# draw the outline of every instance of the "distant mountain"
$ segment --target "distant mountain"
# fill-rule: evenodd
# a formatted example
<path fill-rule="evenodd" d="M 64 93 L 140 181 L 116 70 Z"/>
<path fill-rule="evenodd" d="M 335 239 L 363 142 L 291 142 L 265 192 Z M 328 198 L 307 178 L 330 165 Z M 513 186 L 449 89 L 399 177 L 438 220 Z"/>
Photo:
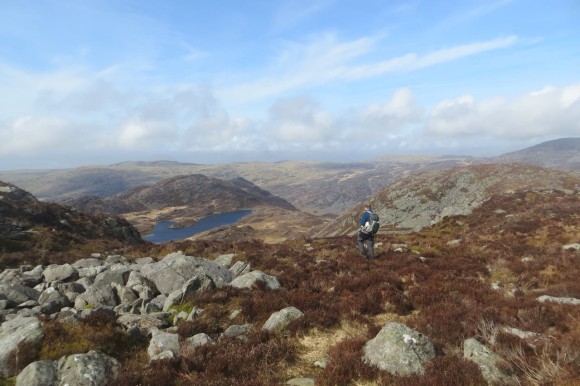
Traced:
<path fill-rule="evenodd" d="M 138 231 L 125 220 L 111 216 L 97 215 L 90 215 L 59 204 L 39 202 L 31 193 L 12 185 L 0 181 L 0 250 L 3 258 L 13 252 L 26 252 L 30 259 L 36 259 L 47 253 L 56 252 L 64 252 L 85 244 L 101 242 L 111 249 L 129 244 L 143 243 Z"/>
<path fill-rule="evenodd" d="M 140 231 L 145 232 L 151 230 L 156 222 L 164 220 L 171 220 L 182 226 L 187 226 L 192 224 L 200 218 L 210 214 L 229 212 L 244 209 L 275 208 L 290 212 L 297 211 L 295 207 L 282 198 L 275 196 L 240 177 L 227 180 L 212 178 L 199 174 L 167 178 L 149 186 L 144 186 L 128 190 L 106 198 L 87 196 L 64 200 L 65 204 L 89 213 L 106 213 L 118 215 L 122 215 L 134 224 Z"/>
<path fill-rule="evenodd" d="M 380 191 L 370 199 L 374 211 L 378 213 L 381 219 L 381 233 L 416 231 L 440 221 L 447 216 L 468 214 L 495 194 L 526 191 L 562 190 L 572 194 L 578 194 L 580 187 L 580 178 L 570 173 L 557 171 L 526 164 L 482 164 L 428 172 L 409 176 L 398 181 Z M 314 235 L 320 237 L 353 234 L 358 230 L 358 220 L 363 209 L 361 205 L 357 205 L 322 228 Z"/>
<path fill-rule="evenodd" d="M 0 172 L 0 178 L 30 191 L 42 200 L 62 202 L 84 196 L 107 197 L 135 188 L 153 184 L 167 178 L 183 175 L 202 174 L 211 178 L 230 179 L 240 177 L 284 199 L 300 210 L 316 215 L 337 214 L 355 205 L 387 185 L 408 174 L 429 170 L 447 168 L 474 162 L 474 159 L 463 157 L 400 156 L 359 162 L 330 162 L 288 161 L 272 163 L 262 162 L 215 164 L 202 165 L 164 161 L 152 162 L 127 162 L 111 165 L 81 167 L 72 169 L 20 171 L 8 171 Z"/>
<path fill-rule="evenodd" d="M 90 213 L 102 212 L 117 214 L 146 211 L 161 210 L 170 207 L 189 207 L 196 211 L 201 211 L 208 214 L 245 209 L 266 205 L 279 207 L 289 210 L 297 210 L 292 205 L 283 199 L 275 196 L 240 177 L 229 180 L 223 180 L 209 177 L 199 174 L 180 176 L 168 178 L 149 186 L 144 186 L 128 190 L 106 198 L 92 197 L 83 197 L 65 200 L 66 204 Z"/>
<path fill-rule="evenodd" d="M 537 145 L 517 151 L 504 154 L 494 158 L 494 162 L 517 162 L 528 163 L 551 168 L 566 170 L 573 170 L 580 171 L 580 138 L 563 138 L 541 143 Z"/>

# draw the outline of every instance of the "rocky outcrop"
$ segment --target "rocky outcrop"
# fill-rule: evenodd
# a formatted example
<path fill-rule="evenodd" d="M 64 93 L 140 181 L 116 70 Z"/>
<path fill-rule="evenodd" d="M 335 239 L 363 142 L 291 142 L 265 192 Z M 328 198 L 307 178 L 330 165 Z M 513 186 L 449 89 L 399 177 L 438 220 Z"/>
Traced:
<path fill-rule="evenodd" d="M 394 323 L 387 323 L 380 331 L 377 336 L 365 344 L 363 350 L 363 360 L 367 363 L 394 375 L 405 376 L 416 374 L 423 374 L 426 362 L 435 357 L 435 353 L 434 346 L 428 338 L 420 333 L 402 324 Z"/>
<path fill-rule="evenodd" d="M 259 271 L 251 271 L 249 264 L 238 261 L 234 270 L 229 268 L 234 255 L 220 256 L 214 261 L 178 253 L 170 253 L 157 262 L 149 258 L 130 263 L 124 256 L 112 255 L 103 260 L 96 258 L 83 259 L 71 264 L 40 266 L 24 266 L 19 269 L 9 269 L 0 273 L 0 345 L 0 378 L 15 376 L 25 363 L 16 363 L 27 359 L 19 357 L 19 350 L 26 345 L 26 350 L 32 352 L 41 347 L 43 331 L 39 316 L 46 315 L 60 320 L 74 322 L 95 312 L 107 313 L 129 332 L 151 337 L 148 352 L 151 360 L 176 357 L 186 350 L 213 342 L 212 338 L 201 332 L 181 343 L 175 331 L 176 325 L 185 321 L 194 320 L 203 314 L 203 310 L 195 307 L 189 312 L 173 310 L 192 294 L 230 285 L 240 288 L 250 288 L 262 281 L 265 288 L 273 290 L 281 288 L 277 278 Z M 59 384 L 82 385 L 104 385 L 111 381 L 120 365 L 118 360 L 94 351 L 64 357 L 57 361 L 40 361 L 31 363 L 18 374 L 17 385 L 55 385 Z M 292 320 L 304 315 L 292 306 L 273 315 L 263 328 L 270 330 L 281 330 Z M 223 336 L 243 338 L 255 328 L 252 324 L 230 326 L 223 332 Z"/>
<path fill-rule="evenodd" d="M 138 231 L 124 219 L 99 214 L 89 215 L 59 204 L 42 202 L 29 193 L 17 187 L 0 181 L 0 247 L 5 252 L 42 249 L 45 253 L 52 250 L 59 251 L 67 250 L 67 241 L 73 241 L 75 245 L 86 243 L 92 240 L 106 240 L 110 242 L 115 242 L 119 245 L 144 243 Z"/>

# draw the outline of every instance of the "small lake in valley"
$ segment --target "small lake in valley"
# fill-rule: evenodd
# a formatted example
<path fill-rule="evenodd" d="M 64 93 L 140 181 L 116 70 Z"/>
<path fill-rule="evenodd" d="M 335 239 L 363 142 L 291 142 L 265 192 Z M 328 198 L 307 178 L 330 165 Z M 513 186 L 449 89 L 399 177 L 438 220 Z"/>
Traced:
<path fill-rule="evenodd" d="M 195 234 L 222 226 L 235 224 L 245 216 L 251 213 L 251 210 L 238 210 L 238 211 L 215 214 L 207 216 L 199 220 L 193 225 L 189 227 L 177 228 L 172 228 L 175 222 L 169 221 L 163 221 L 156 224 L 153 232 L 142 238 L 153 243 L 157 244 L 174 240 L 180 240 L 188 238 Z"/>

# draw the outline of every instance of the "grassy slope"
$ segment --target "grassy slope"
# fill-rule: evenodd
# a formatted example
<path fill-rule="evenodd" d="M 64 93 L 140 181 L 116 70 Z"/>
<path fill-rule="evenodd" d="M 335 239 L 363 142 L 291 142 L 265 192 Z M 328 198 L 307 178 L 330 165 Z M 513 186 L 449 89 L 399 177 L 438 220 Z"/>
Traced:
<path fill-rule="evenodd" d="M 149 363 L 146 356 L 147 340 L 129 337 L 110 320 L 93 318 L 74 328 L 52 321 L 46 323 L 47 338 L 41 352 L 41 359 L 56 359 L 62 355 L 92 348 L 102 349 L 125 363 L 116 385 L 150 384 L 274 385 L 298 376 L 313 376 L 320 385 L 379 384 L 410 385 L 451 385 L 482 384 L 477 366 L 462 359 L 462 341 L 470 337 L 477 337 L 509 360 L 516 374 L 524 384 L 571 383 L 579 378 L 580 312 L 579 307 L 537 302 L 536 298 L 541 295 L 580 297 L 578 252 L 562 250 L 562 245 L 580 241 L 580 201 L 577 195 L 527 192 L 494 197 L 468 216 L 450 218 L 421 232 L 397 236 L 378 236 L 378 261 L 363 261 L 356 253 L 354 237 L 346 237 L 292 241 L 269 245 L 258 241 L 201 241 L 134 247 L 132 255 L 164 256 L 168 252 L 182 250 L 187 254 L 211 258 L 223 253 L 236 252 L 236 259 L 250 262 L 253 268 L 277 276 L 284 288 L 276 291 L 223 289 L 198 295 L 188 300 L 185 308 L 196 306 L 206 310 L 199 320 L 181 324 L 178 331 L 182 339 L 203 331 L 215 338 L 230 325 L 252 323 L 257 331 L 272 313 L 292 305 L 305 312 L 305 318 L 291 326 L 286 334 L 278 336 L 257 332 L 250 335 L 247 341 L 223 339 L 175 359 Z M 428 336 L 436 346 L 437 358 L 431 361 L 423 377 L 398 378 L 382 373 L 361 363 L 361 347 L 388 321 L 402 322 Z M 539 335 L 525 340 L 500 331 L 502 326 L 513 327 Z M 313 366 L 313 362 L 329 356 L 330 362 L 325 369 Z M 394 244 L 407 244 L 405 252 L 395 252 Z M 232 310 L 242 310 L 233 321 L 229 317 Z"/>

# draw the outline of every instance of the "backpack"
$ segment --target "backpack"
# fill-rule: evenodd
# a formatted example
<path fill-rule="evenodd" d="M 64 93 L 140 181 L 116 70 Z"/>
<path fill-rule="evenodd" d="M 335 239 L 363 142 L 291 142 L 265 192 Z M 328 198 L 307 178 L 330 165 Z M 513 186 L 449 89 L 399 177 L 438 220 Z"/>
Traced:
<path fill-rule="evenodd" d="M 363 232 L 370 233 L 374 235 L 378 232 L 380 226 L 378 213 L 370 212 L 370 217 L 368 222 L 367 222 L 363 228 Z"/>

